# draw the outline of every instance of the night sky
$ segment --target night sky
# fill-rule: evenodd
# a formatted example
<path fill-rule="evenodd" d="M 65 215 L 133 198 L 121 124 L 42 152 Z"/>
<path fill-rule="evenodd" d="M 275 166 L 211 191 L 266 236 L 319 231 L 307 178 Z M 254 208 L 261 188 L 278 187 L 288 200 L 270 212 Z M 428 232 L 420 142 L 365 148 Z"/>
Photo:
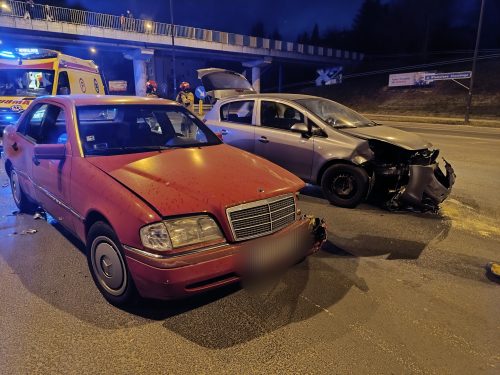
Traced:
<path fill-rule="evenodd" d="M 285 40 L 295 41 L 298 34 L 306 31 L 310 33 L 315 23 L 319 24 L 321 32 L 334 28 L 349 28 L 363 0 L 256 0 L 248 1 L 226 0 L 189 0 L 177 1 L 173 0 L 175 24 L 248 34 L 255 23 L 260 21 L 264 23 L 266 35 L 272 33 L 276 27 Z M 79 4 L 92 11 L 97 11 L 119 15 L 130 9 L 136 18 L 152 19 L 158 21 L 169 22 L 169 0 L 103 0 L 66 0 L 67 5 Z"/>

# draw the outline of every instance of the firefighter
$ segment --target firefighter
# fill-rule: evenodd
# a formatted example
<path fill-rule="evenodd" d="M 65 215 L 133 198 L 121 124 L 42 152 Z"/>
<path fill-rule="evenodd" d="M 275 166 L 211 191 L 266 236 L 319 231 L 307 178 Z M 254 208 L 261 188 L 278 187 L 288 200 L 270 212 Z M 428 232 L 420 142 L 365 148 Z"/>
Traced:
<path fill-rule="evenodd" d="M 182 104 L 189 110 L 193 113 L 194 113 L 194 95 L 190 90 L 190 85 L 189 83 L 184 81 L 179 86 L 180 90 L 179 94 L 177 96 L 176 101 L 181 104 Z"/>
<path fill-rule="evenodd" d="M 158 97 L 157 90 L 157 83 L 153 80 L 148 80 L 146 83 L 146 96 L 151 97 Z"/>

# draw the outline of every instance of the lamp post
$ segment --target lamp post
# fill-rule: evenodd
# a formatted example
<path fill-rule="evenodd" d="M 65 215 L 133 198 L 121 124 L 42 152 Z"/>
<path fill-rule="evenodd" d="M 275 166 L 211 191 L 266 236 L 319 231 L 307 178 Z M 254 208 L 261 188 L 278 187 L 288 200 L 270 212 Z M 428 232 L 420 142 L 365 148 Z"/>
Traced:
<path fill-rule="evenodd" d="M 467 125 L 469 123 L 470 113 L 472 101 L 472 97 L 474 80 L 477 60 L 481 33 L 483 17 L 484 7 L 485 0 L 481 0 L 480 12 L 477 31 L 475 46 L 473 58 L 472 68 L 470 82 L 465 116 L 464 121 Z"/>
<path fill-rule="evenodd" d="M 169 1 L 170 8 L 171 30 L 172 53 L 172 66 L 173 82 L 173 86 L 174 100 L 176 97 L 177 92 L 176 73 L 176 69 L 175 48 L 175 37 L 174 35 L 175 31 L 174 22 L 173 7 L 172 0 Z"/>

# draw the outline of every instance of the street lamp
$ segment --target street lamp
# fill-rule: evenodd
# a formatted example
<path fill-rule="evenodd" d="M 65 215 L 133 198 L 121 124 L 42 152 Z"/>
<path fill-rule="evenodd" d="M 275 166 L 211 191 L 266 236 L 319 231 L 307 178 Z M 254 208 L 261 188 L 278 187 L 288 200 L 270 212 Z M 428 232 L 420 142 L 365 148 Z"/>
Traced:
<path fill-rule="evenodd" d="M 172 0 L 169 1 L 170 5 L 171 31 L 172 53 L 172 66 L 173 80 L 173 84 L 174 100 L 176 97 L 177 90 L 176 75 L 176 71 L 175 50 L 175 44 L 174 29 L 175 31 L 174 22 L 173 7 Z"/>
<path fill-rule="evenodd" d="M 467 125 L 469 122 L 470 113 L 472 101 L 472 96 L 474 80 L 479 47 L 483 16 L 485 0 L 481 0 L 480 12 L 477 31 L 473 61 L 469 89 L 467 101 L 466 111 L 464 121 Z"/>
<path fill-rule="evenodd" d="M 97 51 L 94 47 L 90 47 L 89 50 L 92 54 L 96 54 L 97 52 Z"/>

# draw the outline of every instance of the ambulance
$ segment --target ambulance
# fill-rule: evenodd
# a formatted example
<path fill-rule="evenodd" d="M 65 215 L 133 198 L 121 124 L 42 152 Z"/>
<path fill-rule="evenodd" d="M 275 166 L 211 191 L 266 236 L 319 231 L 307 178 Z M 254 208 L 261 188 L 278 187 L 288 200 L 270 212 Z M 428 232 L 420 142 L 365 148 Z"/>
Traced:
<path fill-rule="evenodd" d="M 18 48 L 13 50 L 0 50 L 0 138 L 3 134 L 3 130 L 7 125 L 14 124 L 23 112 L 36 97 L 47 95 L 92 94 L 107 94 L 97 65 L 92 61 L 69 56 L 52 50 L 33 48 Z"/>

